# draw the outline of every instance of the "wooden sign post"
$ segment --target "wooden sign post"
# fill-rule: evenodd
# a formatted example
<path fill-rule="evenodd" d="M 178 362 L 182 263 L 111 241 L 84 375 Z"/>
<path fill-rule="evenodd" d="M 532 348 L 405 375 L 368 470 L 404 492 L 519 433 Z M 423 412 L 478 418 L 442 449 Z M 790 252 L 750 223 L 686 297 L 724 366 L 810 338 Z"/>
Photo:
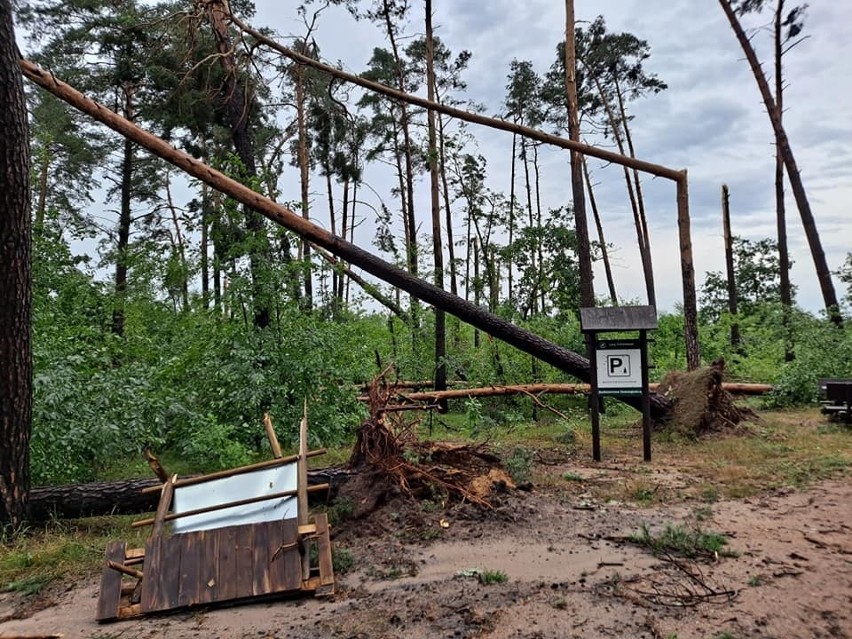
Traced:
<path fill-rule="evenodd" d="M 600 417 L 602 396 L 615 396 L 640 395 L 643 418 L 643 457 L 645 461 L 651 461 L 651 427 L 647 340 L 647 331 L 657 329 L 657 320 L 655 308 L 651 306 L 580 308 L 581 329 L 585 336 L 590 363 L 591 383 L 591 413 L 593 448 L 593 460 L 601 461 L 600 438 Z M 598 334 L 639 331 L 638 338 L 603 338 Z"/>

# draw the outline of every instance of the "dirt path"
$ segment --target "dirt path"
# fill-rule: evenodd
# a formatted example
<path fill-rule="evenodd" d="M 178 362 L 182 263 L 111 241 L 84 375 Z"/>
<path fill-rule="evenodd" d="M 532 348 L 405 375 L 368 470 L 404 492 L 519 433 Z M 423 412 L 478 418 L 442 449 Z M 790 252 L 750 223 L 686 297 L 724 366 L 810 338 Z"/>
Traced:
<path fill-rule="evenodd" d="M 63 633 L 66 638 L 159 637 L 178 639 L 193 637 L 400 638 L 442 637 L 541 638 L 646 637 L 652 639 L 710 639 L 716 637 L 852 637 L 852 482 L 841 480 L 824 482 L 802 492 L 788 489 L 754 499 L 645 508 L 622 504 L 603 504 L 542 490 L 514 497 L 487 519 L 474 509 L 452 512 L 447 530 L 437 526 L 442 514 L 423 513 L 424 530 L 434 530 L 440 538 L 430 542 L 404 541 L 392 534 L 344 538 L 339 542 L 352 550 L 357 570 L 341 578 L 341 592 L 334 601 L 300 600 L 195 612 L 101 626 L 93 622 L 98 583 L 69 584 L 65 592 L 56 593 L 56 604 L 25 619 L 0 622 L 0 637 Z M 672 565 L 621 539 L 638 530 L 644 522 L 654 530 L 668 523 L 694 525 L 731 535 L 730 547 L 740 555 L 700 566 L 702 583 L 721 595 L 712 595 Z M 476 569 L 505 572 L 507 582 L 483 586 L 476 577 L 461 578 L 458 572 Z M 20 599 L 0 594 L 0 618 L 13 613 Z M 697 603 L 692 596 L 697 590 L 704 595 Z"/>

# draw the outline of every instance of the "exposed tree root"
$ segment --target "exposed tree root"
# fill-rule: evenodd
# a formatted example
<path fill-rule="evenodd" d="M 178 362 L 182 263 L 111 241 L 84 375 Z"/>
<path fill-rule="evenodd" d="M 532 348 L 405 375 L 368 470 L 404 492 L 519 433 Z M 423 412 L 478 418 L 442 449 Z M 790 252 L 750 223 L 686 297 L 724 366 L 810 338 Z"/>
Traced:
<path fill-rule="evenodd" d="M 723 387 L 722 380 L 724 373 L 725 360 L 719 359 L 707 367 L 686 373 L 678 371 L 669 372 L 658 385 L 658 392 L 672 400 L 674 406 L 670 418 L 658 424 L 658 428 L 677 432 L 690 437 L 696 437 L 711 433 L 742 429 L 741 422 L 758 418 L 757 414 L 749 408 L 735 405 L 733 398 Z"/>
<path fill-rule="evenodd" d="M 370 415 L 360 426 L 349 463 L 352 468 L 377 472 L 398 486 L 403 493 L 415 497 L 433 497 L 437 492 L 487 508 L 492 507 L 486 498 L 493 488 L 514 487 L 511 479 L 503 469 L 500 458 L 488 452 L 480 445 L 460 445 L 436 442 L 419 442 L 416 433 L 418 419 L 400 411 L 388 403 L 396 395 L 396 388 L 385 379 L 390 367 L 371 383 L 368 393 Z"/>

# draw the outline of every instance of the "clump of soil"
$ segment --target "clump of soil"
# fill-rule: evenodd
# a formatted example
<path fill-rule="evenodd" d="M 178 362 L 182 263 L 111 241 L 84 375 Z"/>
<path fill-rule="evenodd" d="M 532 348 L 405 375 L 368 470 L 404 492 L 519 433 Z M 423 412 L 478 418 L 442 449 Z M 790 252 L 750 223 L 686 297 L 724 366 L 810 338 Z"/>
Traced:
<path fill-rule="evenodd" d="M 689 437 L 696 437 L 726 431 L 744 431 L 743 422 L 750 419 L 757 419 L 757 414 L 749 408 L 736 406 L 732 396 L 722 388 L 725 364 L 723 358 L 713 362 L 710 366 L 689 372 L 673 371 L 666 374 L 660 383 L 657 392 L 671 399 L 674 405 L 671 417 L 660 424 L 660 429 L 676 432 Z"/>

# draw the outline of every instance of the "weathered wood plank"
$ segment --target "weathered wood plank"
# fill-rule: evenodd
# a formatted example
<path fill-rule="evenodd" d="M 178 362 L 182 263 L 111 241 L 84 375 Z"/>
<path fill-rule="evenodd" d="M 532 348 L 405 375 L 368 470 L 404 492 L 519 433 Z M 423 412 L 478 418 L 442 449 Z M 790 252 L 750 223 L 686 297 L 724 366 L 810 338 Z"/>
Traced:
<path fill-rule="evenodd" d="M 199 545 L 200 563 L 198 572 L 197 589 L 199 605 L 218 601 L 219 582 L 218 567 L 219 543 L 222 529 L 206 531 L 206 533 L 200 538 Z"/>
<path fill-rule="evenodd" d="M 235 593 L 235 598 L 250 597 L 253 593 L 253 553 L 252 548 L 254 541 L 254 526 L 243 525 L 235 528 L 236 532 L 236 567 L 234 583 L 236 592 Z"/>
<path fill-rule="evenodd" d="M 142 592 L 140 604 L 144 613 L 166 609 L 167 597 L 161 587 L 161 549 L 163 537 L 148 538 L 145 547 L 145 570 L 148 574 L 142 583 Z"/>
<path fill-rule="evenodd" d="M 180 541 L 181 564 L 179 584 L 178 607 L 197 605 L 199 596 L 197 588 L 198 584 L 198 576 L 204 559 L 201 554 L 201 549 L 208 531 L 200 531 L 173 536 L 173 539 Z"/>
<path fill-rule="evenodd" d="M 286 519 L 270 530 L 269 542 L 270 562 L 269 578 L 270 578 L 270 592 L 284 592 L 294 589 L 293 584 L 294 580 L 293 571 L 298 575 L 300 570 L 298 560 L 299 555 L 297 543 L 298 539 L 298 527 L 295 519 Z"/>
<path fill-rule="evenodd" d="M 129 560 L 144 558 L 145 554 L 144 548 L 133 548 L 131 549 L 126 549 L 125 554 L 125 564 L 127 564 Z"/>
<path fill-rule="evenodd" d="M 277 522 L 253 524 L 252 528 L 254 529 L 254 541 L 252 549 L 253 554 L 252 569 L 252 595 L 257 596 L 270 593 L 269 568 L 269 543 L 270 523 L 276 524 Z"/>
<path fill-rule="evenodd" d="M 174 492 L 174 486 L 177 479 L 177 475 L 173 475 L 171 479 L 163 485 L 159 503 L 153 522 L 152 537 L 157 537 L 162 535 L 164 528 L 166 515 L 170 509 Z"/>
<path fill-rule="evenodd" d="M 97 607 L 96 619 L 100 622 L 114 620 L 119 617 L 119 609 L 121 594 L 121 585 L 122 577 L 121 573 L 108 567 L 107 562 L 123 563 L 125 558 L 126 542 L 114 541 L 108 544 L 105 555 L 105 566 L 102 572 L 99 597 Z"/>
<path fill-rule="evenodd" d="M 169 610 L 179 607 L 179 593 L 183 556 L 183 545 L 179 536 L 164 537 L 163 543 L 160 549 L 161 554 L 160 561 L 160 574 L 161 590 L 165 596 L 162 610 Z"/>
<path fill-rule="evenodd" d="M 317 513 L 314 518 L 317 529 L 317 540 L 318 556 L 320 579 L 321 584 L 325 586 L 334 586 L 334 579 L 332 553 L 327 516 L 325 513 Z"/>
<path fill-rule="evenodd" d="M 216 601 L 227 601 L 236 598 L 237 588 L 237 527 L 227 527 L 219 530 L 218 553 L 218 571 Z"/>
<path fill-rule="evenodd" d="M 297 544 L 295 547 L 291 547 L 285 552 L 284 563 L 286 580 L 285 587 L 286 590 L 297 590 L 301 588 L 301 583 L 303 579 L 302 570 L 302 557 Z M 293 519 L 289 519 L 282 522 L 285 527 L 285 532 L 288 543 L 294 543 L 298 544 L 299 539 L 298 526 L 297 521 Z"/>

